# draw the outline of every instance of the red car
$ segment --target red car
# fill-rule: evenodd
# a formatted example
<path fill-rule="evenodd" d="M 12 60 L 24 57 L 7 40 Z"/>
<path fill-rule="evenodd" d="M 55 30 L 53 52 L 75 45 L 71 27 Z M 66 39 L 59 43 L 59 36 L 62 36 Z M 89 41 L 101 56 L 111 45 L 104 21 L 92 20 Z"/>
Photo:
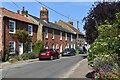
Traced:
<path fill-rule="evenodd" d="M 39 54 L 38 56 L 39 60 L 44 59 L 48 59 L 52 60 L 56 58 L 59 59 L 60 57 L 59 58 L 59 53 L 54 49 L 42 49 Z"/>

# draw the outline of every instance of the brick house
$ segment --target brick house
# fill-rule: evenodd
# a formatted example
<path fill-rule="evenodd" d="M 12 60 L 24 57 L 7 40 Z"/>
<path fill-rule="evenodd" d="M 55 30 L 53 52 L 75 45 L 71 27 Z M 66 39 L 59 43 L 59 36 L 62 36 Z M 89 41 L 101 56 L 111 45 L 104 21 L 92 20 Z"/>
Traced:
<path fill-rule="evenodd" d="M 30 15 L 29 16 L 30 19 L 38 24 L 39 28 L 37 29 L 41 29 L 37 31 L 39 31 L 38 38 L 39 39 L 41 39 L 41 37 L 44 44 L 44 48 L 53 48 L 58 49 L 58 52 L 62 52 L 65 48 L 70 48 L 71 41 L 73 40 L 73 37 L 71 37 L 71 33 L 72 34 L 74 33 L 62 27 L 61 26 L 51 22 L 49 20 L 48 14 L 49 14 L 48 10 L 44 7 L 41 7 L 40 14 L 40 18 Z M 40 36 L 41 35 L 43 36 Z"/>
<path fill-rule="evenodd" d="M 37 39 L 37 31 L 38 27 L 37 24 L 34 23 L 34 22 L 27 18 L 28 14 L 28 12 L 24 10 L 24 6 L 23 9 L 23 11 L 21 15 L 19 10 L 18 9 L 17 13 L 10 11 L 4 8 L 0 8 L 1 13 L 0 14 L 0 23 L 1 27 L 0 25 L 0 30 L 2 34 L 1 36 L 0 34 L 0 48 L 2 51 L 2 58 L 4 58 L 5 49 L 8 49 L 9 50 L 9 54 L 21 54 L 19 55 L 23 54 L 23 49 L 24 45 L 23 44 L 21 40 L 20 42 L 20 40 L 13 37 L 19 29 L 20 30 L 24 30 L 28 32 L 28 33 L 32 38 L 32 40 L 29 46 L 28 51 L 31 52 L 32 52 L 32 43 L 34 43 Z"/>
<path fill-rule="evenodd" d="M 73 43 L 74 45 L 76 41 L 76 46 L 81 46 L 85 44 L 85 39 L 84 34 L 79 31 L 79 30 L 74 27 L 73 26 L 73 22 L 71 21 L 66 22 L 62 20 L 58 20 L 60 21 L 56 22 L 56 24 L 60 25 L 64 28 L 73 32 L 74 33 L 73 36 Z M 77 38 L 77 33 L 78 35 L 78 41 Z"/>

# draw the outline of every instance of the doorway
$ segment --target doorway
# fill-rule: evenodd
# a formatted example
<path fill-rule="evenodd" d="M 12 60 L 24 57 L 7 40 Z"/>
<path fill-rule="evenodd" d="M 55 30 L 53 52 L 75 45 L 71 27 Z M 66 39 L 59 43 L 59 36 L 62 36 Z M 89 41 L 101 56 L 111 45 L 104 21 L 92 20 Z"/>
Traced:
<path fill-rule="evenodd" d="M 19 55 L 22 55 L 23 53 L 23 43 L 19 43 Z"/>

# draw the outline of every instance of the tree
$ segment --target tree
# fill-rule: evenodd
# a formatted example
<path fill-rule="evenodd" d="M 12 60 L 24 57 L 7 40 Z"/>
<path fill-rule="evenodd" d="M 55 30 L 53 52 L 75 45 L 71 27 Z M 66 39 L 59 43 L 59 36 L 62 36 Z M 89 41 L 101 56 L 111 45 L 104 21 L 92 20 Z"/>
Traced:
<path fill-rule="evenodd" d="M 112 69 L 114 73 L 114 70 L 117 75 L 120 71 L 120 53 L 119 55 L 120 49 L 120 36 L 119 38 L 120 32 L 120 13 L 117 13 L 116 15 L 116 19 L 114 23 L 112 24 L 104 24 L 99 26 L 98 29 L 99 36 L 98 37 L 95 41 L 91 46 L 89 50 L 88 60 L 90 65 L 91 65 L 95 68 L 101 68 L 105 63 L 106 65 L 106 61 L 108 63 L 112 63 L 113 67 Z M 120 73 L 119 76 L 120 78 Z"/>
<path fill-rule="evenodd" d="M 28 51 L 28 47 L 30 43 L 32 38 L 30 37 L 32 36 L 29 36 L 28 32 L 24 30 L 18 30 L 15 35 L 14 37 L 16 37 L 16 38 L 19 42 L 23 43 L 24 48 L 23 51 L 24 53 Z"/>
<path fill-rule="evenodd" d="M 38 54 L 43 47 L 43 42 L 39 40 L 37 41 L 33 44 L 33 51 L 36 55 L 37 57 L 38 55 Z"/>
<path fill-rule="evenodd" d="M 113 24 L 114 21 L 116 17 L 115 13 L 116 14 L 118 12 L 120 12 L 120 1 L 118 2 L 96 2 L 94 3 L 92 8 L 90 9 L 87 17 L 84 17 L 83 21 L 85 22 L 84 28 L 86 31 L 86 35 L 87 41 L 89 44 L 93 43 L 98 36 L 99 35 L 98 32 L 98 26 L 101 27 L 99 25 L 107 23 L 105 22 L 110 22 L 108 23 Z"/>

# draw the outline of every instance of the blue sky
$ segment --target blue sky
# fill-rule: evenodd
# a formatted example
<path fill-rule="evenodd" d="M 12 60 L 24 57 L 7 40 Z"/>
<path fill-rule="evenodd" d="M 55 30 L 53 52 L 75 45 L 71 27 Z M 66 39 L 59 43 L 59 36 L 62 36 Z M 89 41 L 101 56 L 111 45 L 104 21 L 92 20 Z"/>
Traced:
<path fill-rule="evenodd" d="M 93 2 L 41 2 L 44 4 L 57 11 L 60 13 L 65 15 L 71 18 L 79 21 L 80 22 L 79 27 L 81 32 L 83 32 L 83 24 L 85 23 L 82 23 L 82 19 L 86 16 L 87 16 L 87 14 L 89 10 L 92 6 Z M 11 2 L 4 2 L 3 1 L 2 6 L 12 11 L 16 12 L 19 8 L 17 6 L 18 6 L 22 8 L 23 5 L 27 11 L 28 10 L 29 13 L 37 17 L 40 17 L 40 8 L 42 5 L 36 2 L 14 2 L 18 5 L 16 6 L 16 5 Z M 59 20 L 70 21 L 70 19 L 68 19 L 62 16 L 57 14 L 53 11 L 48 9 L 49 11 L 49 20 L 50 22 L 54 22 Z M 76 27 L 76 21 L 72 21 L 74 22 L 74 27 Z"/>

